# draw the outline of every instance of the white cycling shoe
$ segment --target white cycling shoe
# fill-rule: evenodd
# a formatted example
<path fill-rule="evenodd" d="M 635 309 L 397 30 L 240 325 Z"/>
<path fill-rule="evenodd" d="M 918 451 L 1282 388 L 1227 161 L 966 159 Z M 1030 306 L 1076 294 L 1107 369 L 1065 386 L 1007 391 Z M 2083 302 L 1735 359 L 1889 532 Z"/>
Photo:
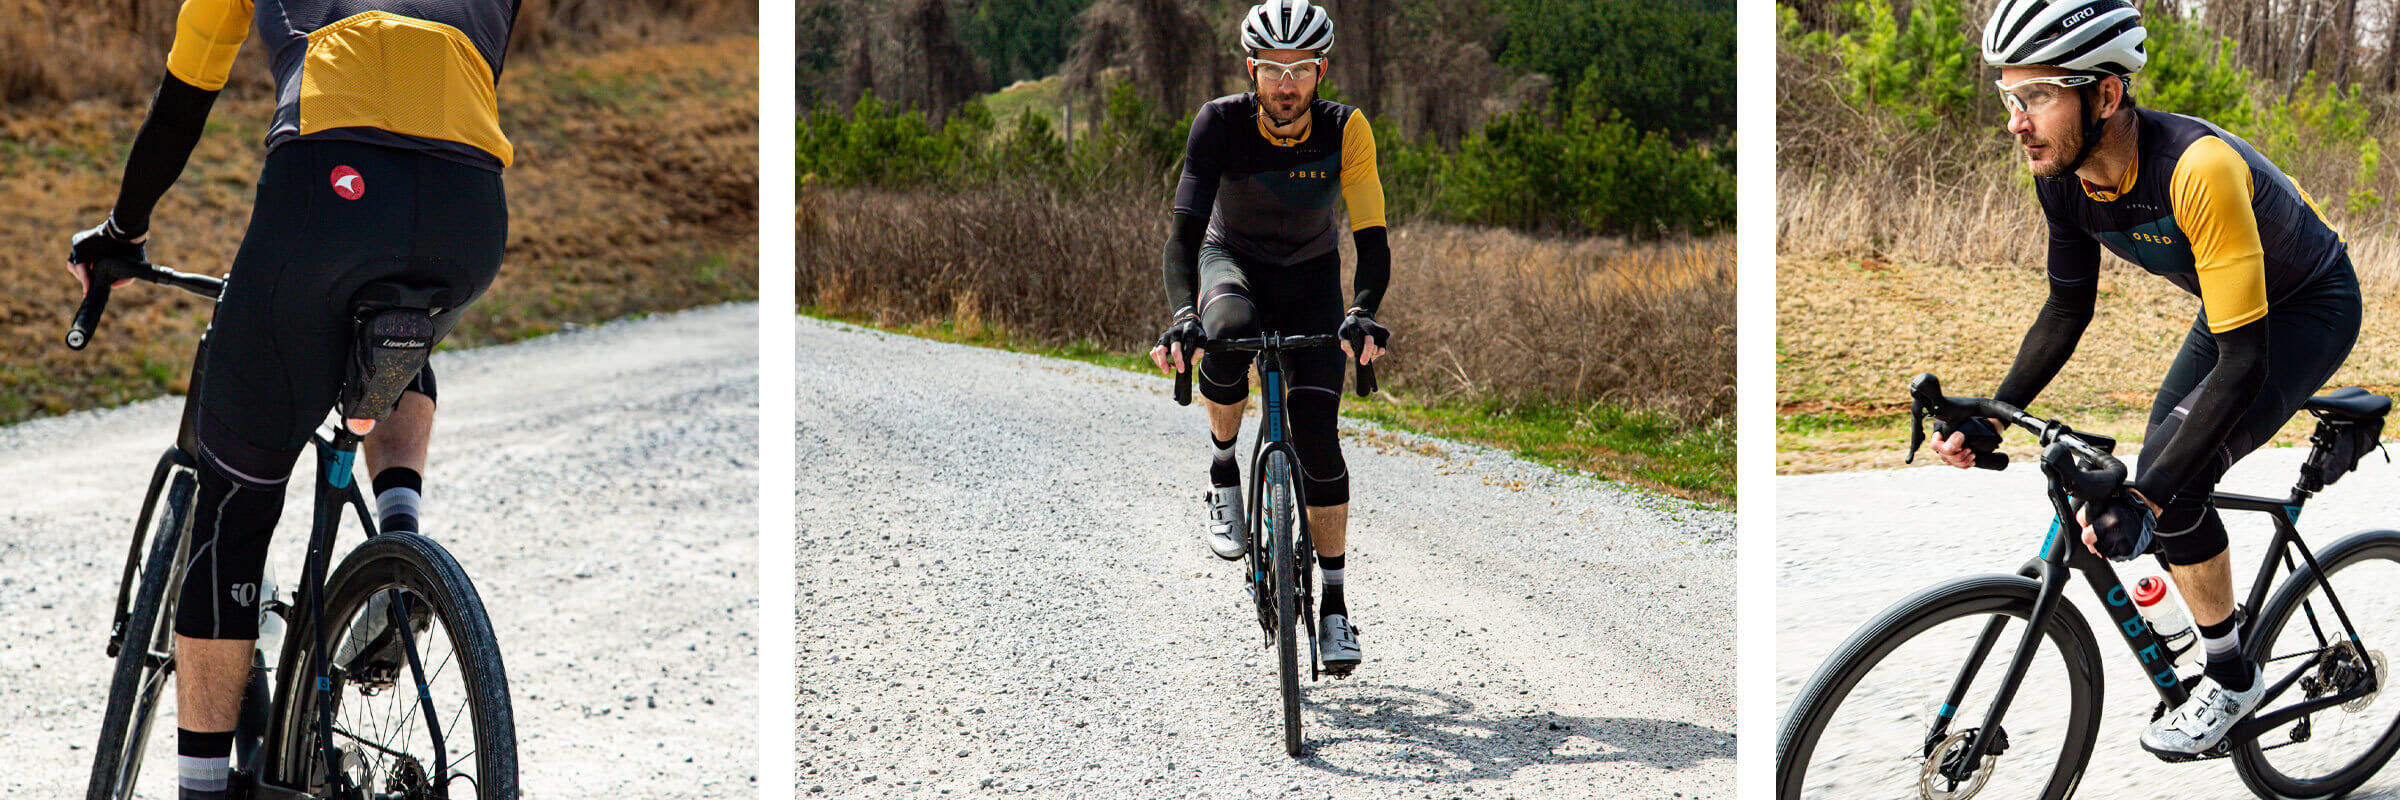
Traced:
<path fill-rule="evenodd" d="M 1207 537 L 1210 548 L 1220 559 L 1237 560 L 1245 556 L 1247 535 L 1239 486 L 1213 487 L 1206 496 L 1209 510 Z"/>
<path fill-rule="evenodd" d="M 2256 664 L 2251 664 L 2254 679 L 2248 691 L 2235 692 L 2222 687 L 2212 678 L 2204 678 L 2190 697 L 2184 703 L 2153 722 L 2140 739 L 2143 749 L 2167 758 L 2187 758 L 2204 753 L 2218 746 L 2235 725 L 2255 711 L 2265 692 L 2262 669 Z"/>
<path fill-rule="evenodd" d="M 1319 630 L 1319 640 L 1320 660 L 1326 673 L 1337 677 L 1348 676 L 1362 660 L 1361 653 L 1354 629 L 1346 615 L 1333 614 L 1323 617 Z"/>
<path fill-rule="evenodd" d="M 338 645 L 334 661 L 354 680 L 388 686 L 397 681 L 406 667 L 403 636 L 390 624 L 391 591 L 382 591 L 372 596 Z M 408 599 L 406 611 L 411 638 L 424 636 L 430 628 L 430 607 L 423 598 L 412 595 Z"/>

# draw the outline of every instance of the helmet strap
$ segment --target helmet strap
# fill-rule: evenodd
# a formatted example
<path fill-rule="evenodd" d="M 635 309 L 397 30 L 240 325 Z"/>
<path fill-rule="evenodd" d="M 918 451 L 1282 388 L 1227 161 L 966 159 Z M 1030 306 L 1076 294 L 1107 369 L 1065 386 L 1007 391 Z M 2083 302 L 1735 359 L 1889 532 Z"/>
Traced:
<path fill-rule="evenodd" d="M 2105 132 L 2105 125 L 2107 118 L 2097 116 L 2096 107 L 2100 92 L 2095 87 L 2085 98 L 2083 113 L 2086 119 L 2083 132 L 2083 140 L 2075 157 L 2065 169 L 2063 174 L 2071 175 L 2078 171 L 2096 148 Z"/>

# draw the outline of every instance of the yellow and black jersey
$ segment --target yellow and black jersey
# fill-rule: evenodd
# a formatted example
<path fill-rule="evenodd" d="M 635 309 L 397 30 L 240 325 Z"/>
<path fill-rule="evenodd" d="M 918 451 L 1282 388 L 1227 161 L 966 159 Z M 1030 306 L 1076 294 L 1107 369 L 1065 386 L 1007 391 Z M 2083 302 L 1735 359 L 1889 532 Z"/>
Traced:
<path fill-rule="evenodd" d="M 2203 119 L 2138 108 L 2137 158 L 2112 191 L 2103 191 L 2071 176 L 2037 180 L 2037 192 L 2050 227 L 2049 279 L 2072 287 L 2096 281 L 2100 246 L 2142 269 L 2165 277 L 2202 300 L 2208 328 L 2219 334 L 2266 316 L 2269 305 L 2293 294 L 2328 272 L 2346 255 L 2346 245 L 2302 188 L 2243 140 Z"/>
<path fill-rule="evenodd" d="M 1175 196 L 1173 212 L 1207 220 L 1205 243 L 1221 247 L 1251 263 L 1281 266 L 1296 264 L 1336 252 L 1339 230 L 1336 221 L 1335 198 L 1343 199 L 1352 231 L 1385 225 L 1384 198 L 1377 170 L 1373 131 L 1357 108 L 1321 99 L 1311 102 L 1309 128 L 1300 138 L 1284 139 L 1269 133 L 1253 92 L 1221 97 L 1204 105 L 1193 119 L 1182 175 Z"/>
<path fill-rule="evenodd" d="M 185 0 L 167 69 L 176 79 L 213 93 L 226 83 L 236 51 L 254 28 L 265 49 L 276 81 L 278 105 L 265 142 L 269 150 L 294 139 L 337 139 L 431 151 L 458 161 L 496 170 L 513 163 L 513 148 L 499 127 L 495 86 L 517 9 L 517 0 Z"/>

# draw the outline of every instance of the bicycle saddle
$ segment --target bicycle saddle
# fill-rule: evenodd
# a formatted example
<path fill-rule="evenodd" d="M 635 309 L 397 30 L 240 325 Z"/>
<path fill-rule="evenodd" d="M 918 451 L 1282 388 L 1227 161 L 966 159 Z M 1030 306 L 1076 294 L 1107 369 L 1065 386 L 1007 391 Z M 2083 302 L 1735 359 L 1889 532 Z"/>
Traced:
<path fill-rule="evenodd" d="M 2368 392 L 2362 388 L 2353 386 L 2339 389 L 2329 393 L 2312 397 L 2304 402 L 2303 409 L 2326 415 L 2355 420 L 2370 420 L 2383 418 L 2392 406 L 2392 398 Z"/>

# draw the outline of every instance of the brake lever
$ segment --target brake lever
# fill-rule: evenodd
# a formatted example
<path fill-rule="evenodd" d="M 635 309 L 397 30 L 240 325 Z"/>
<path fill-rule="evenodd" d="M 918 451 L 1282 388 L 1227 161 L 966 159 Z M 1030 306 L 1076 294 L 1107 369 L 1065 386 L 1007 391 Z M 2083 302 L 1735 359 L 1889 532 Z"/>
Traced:
<path fill-rule="evenodd" d="M 1927 413 L 1925 406 L 1921 400 L 1912 397 L 1910 439 L 1904 463 L 1912 464 L 1925 439 L 1925 428 L 1924 424 Z"/>

